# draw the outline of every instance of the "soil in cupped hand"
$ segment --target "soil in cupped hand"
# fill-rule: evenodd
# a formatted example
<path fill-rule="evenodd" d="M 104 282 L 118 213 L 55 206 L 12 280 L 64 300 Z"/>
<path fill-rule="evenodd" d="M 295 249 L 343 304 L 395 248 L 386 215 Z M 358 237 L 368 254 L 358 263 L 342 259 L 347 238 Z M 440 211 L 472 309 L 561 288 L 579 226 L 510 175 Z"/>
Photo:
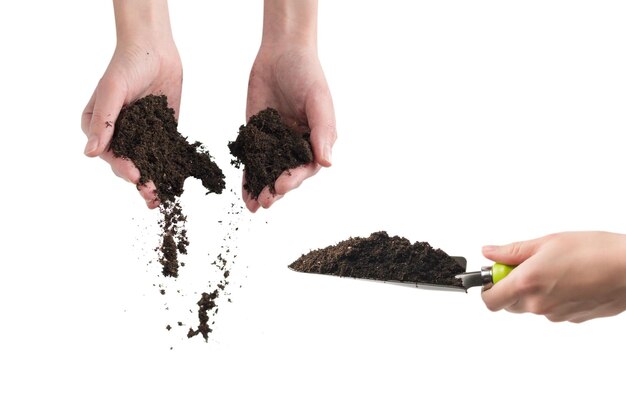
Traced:
<path fill-rule="evenodd" d="M 428 242 L 416 242 L 412 244 L 408 239 L 397 236 L 391 237 L 384 231 L 371 234 L 368 238 L 351 238 L 325 248 L 314 250 L 302 256 L 290 265 L 291 269 L 302 272 L 327 274 L 346 277 L 364 278 L 387 281 L 393 281 L 454 286 L 463 288 L 461 280 L 454 277 L 456 274 L 463 273 L 464 269 L 451 257 L 440 249 L 434 249 Z"/>
<path fill-rule="evenodd" d="M 235 158 L 231 163 L 238 168 L 243 164 L 245 181 L 244 188 L 253 199 L 257 199 L 264 188 L 268 186 L 271 193 L 276 195 L 275 182 L 282 173 L 291 169 L 313 162 L 313 154 L 310 141 L 310 132 L 300 133 L 285 124 L 277 110 L 270 107 L 252 116 L 247 124 L 240 127 L 238 136 L 235 141 L 228 144 L 231 153 Z"/>
<path fill-rule="evenodd" d="M 186 254 L 189 243 L 185 226 L 186 219 L 178 199 L 184 191 L 184 182 L 189 176 L 200 180 L 209 193 L 221 193 L 226 186 L 222 171 L 212 159 L 208 151 L 198 142 L 190 143 L 177 130 L 177 123 L 173 109 L 168 107 L 167 96 L 148 95 L 124 107 L 117 118 L 110 148 L 114 156 L 132 161 L 140 172 L 139 186 L 144 185 L 150 181 L 154 183 L 163 218 L 160 224 L 162 231 L 162 242 L 159 248 L 159 261 L 163 267 L 163 275 L 177 277 L 179 267 L 178 254 Z"/>

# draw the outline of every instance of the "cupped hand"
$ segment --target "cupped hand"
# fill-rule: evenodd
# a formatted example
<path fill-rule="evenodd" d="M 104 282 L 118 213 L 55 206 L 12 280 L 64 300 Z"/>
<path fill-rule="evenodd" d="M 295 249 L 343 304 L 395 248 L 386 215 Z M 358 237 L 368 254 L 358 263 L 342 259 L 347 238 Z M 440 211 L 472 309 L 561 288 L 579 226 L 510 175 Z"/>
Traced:
<path fill-rule="evenodd" d="M 505 309 L 510 312 L 518 313 L 529 312 L 545 316 L 553 322 L 568 321 L 577 323 L 596 318 L 616 315 L 626 310 L 626 235 L 604 232 L 570 232 L 550 235 L 538 239 L 514 243 L 502 246 L 488 246 L 483 248 L 483 254 L 491 260 L 505 264 L 518 265 L 506 278 L 481 294 L 488 309 L 495 311 Z"/>
<path fill-rule="evenodd" d="M 131 161 L 114 157 L 109 147 L 114 130 L 115 122 L 122 107 L 142 97 L 151 94 L 167 96 L 169 106 L 174 109 L 177 118 L 179 112 L 182 83 L 182 64 L 176 47 L 173 41 L 155 43 L 148 41 L 118 44 L 110 63 L 82 114 L 82 129 L 88 139 L 84 152 L 89 157 L 99 157 L 108 162 L 116 175 L 136 185 L 149 208 L 153 209 L 160 205 L 152 181 L 144 185 L 139 185 L 140 172 Z"/>
<path fill-rule="evenodd" d="M 248 119 L 253 115 L 268 107 L 275 108 L 281 115 L 284 122 L 298 130 L 310 130 L 314 161 L 306 165 L 284 172 L 275 182 L 275 194 L 271 193 L 268 186 L 263 190 L 257 199 L 253 199 L 243 187 L 242 190 L 243 198 L 250 212 L 256 212 L 260 207 L 267 208 L 290 191 L 300 186 L 303 181 L 317 173 L 321 167 L 329 167 L 331 163 L 332 148 L 337 136 L 334 109 L 330 92 L 315 47 L 287 47 L 273 45 L 266 47 L 262 46 L 252 67 L 249 83 L 246 114 Z"/>

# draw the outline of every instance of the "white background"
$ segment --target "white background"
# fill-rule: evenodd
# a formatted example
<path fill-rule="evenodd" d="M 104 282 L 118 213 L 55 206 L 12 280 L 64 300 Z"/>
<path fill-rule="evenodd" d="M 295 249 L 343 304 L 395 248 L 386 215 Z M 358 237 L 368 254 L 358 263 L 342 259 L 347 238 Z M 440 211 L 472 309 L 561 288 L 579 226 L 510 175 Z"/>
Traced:
<path fill-rule="evenodd" d="M 473 270 L 488 262 L 480 254 L 481 245 L 504 243 L 565 230 L 603 230 L 626 232 L 623 142 L 626 135 L 626 7 L 622 1 L 320 1 L 320 54 L 335 101 L 339 135 L 332 168 L 322 171 L 268 211 L 227 217 L 225 210 L 239 195 L 205 196 L 197 183 L 189 180 L 183 203 L 189 215 L 190 255 L 177 283 L 160 278 L 151 262 L 157 239 L 157 213 L 148 211 L 132 186 L 114 177 L 105 163 L 84 157 L 80 115 L 116 45 L 110 1 L 4 1 L 0 11 L 0 40 L 2 220 L 0 311 L 0 416 L 128 417 L 151 416 L 429 416 L 623 416 L 623 378 L 626 372 L 625 315 L 577 325 L 551 323 L 542 317 L 488 312 L 475 288 L 467 294 L 437 292 L 292 273 L 285 266 L 306 251 L 379 230 L 430 243 L 452 254 L 466 256 Z M 240 173 L 230 167 L 227 147 L 244 118 L 247 77 L 260 40 L 262 9 L 261 1 L 171 2 L 171 18 L 185 73 L 179 130 L 186 136 L 204 142 L 226 173 L 229 187 L 239 190 Z M 209 344 L 198 338 L 186 340 L 183 328 L 164 329 L 178 319 L 193 325 L 197 295 L 216 283 L 220 275 L 211 264 L 230 222 L 241 227 L 229 245 L 238 247 L 238 261 L 232 271 L 231 304 L 222 301 Z M 162 297 L 154 285 L 164 284 L 169 292 Z"/>

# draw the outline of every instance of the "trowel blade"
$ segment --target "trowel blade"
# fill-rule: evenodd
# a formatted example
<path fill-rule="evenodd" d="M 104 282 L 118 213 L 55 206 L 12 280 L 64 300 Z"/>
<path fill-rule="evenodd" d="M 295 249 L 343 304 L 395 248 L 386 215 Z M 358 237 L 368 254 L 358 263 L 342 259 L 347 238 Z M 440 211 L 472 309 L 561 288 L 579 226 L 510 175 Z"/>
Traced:
<path fill-rule="evenodd" d="M 339 276 L 321 273 L 315 273 L 305 272 L 308 274 L 318 274 L 326 276 L 342 277 L 343 278 L 371 282 L 375 282 L 398 285 L 406 287 L 416 288 L 430 290 L 438 290 L 460 292 L 467 293 L 467 288 L 460 286 L 425 283 L 408 282 L 393 280 L 385 280 L 369 278 L 357 278 L 345 276 Z M 467 261 L 464 257 L 455 256 L 451 257 L 466 271 Z M 303 273 L 290 267 L 289 267 L 290 270 Z"/>

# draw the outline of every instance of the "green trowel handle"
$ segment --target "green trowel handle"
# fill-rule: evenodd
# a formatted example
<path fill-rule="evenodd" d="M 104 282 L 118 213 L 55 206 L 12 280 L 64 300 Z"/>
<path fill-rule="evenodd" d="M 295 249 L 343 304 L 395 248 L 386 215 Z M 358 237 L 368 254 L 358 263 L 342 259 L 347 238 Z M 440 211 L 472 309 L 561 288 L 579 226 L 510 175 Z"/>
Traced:
<path fill-rule="evenodd" d="M 494 284 L 505 278 L 516 266 L 512 266 L 504 264 L 499 263 L 495 263 L 492 268 L 491 270 L 492 276 L 492 280 Z"/>

